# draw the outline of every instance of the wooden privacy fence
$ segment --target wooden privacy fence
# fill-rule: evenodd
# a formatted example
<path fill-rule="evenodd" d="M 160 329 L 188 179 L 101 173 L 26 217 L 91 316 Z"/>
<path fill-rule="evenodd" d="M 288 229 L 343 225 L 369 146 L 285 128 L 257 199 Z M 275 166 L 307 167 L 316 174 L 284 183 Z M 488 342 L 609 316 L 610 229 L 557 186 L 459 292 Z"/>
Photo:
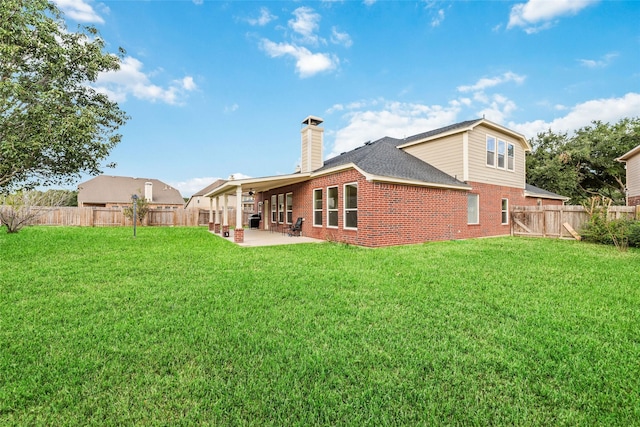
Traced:
<path fill-rule="evenodd" d="M 575 238 L 582 228 L 589 221 L 589 214 L 583 206 L 550 206 L 516 206 L 511 209 L 511 234 L 518 236 L 531 236 L 561 238 Z M 611 206 L 608 211 L 608 217 L 612 219 L 627 218 L 631 219 L 640 218 L 640 207 L 626 206 Z"/>
<path fill-rule="evenodd" d="M 126 218 L 120 208 L 84 207 L 34 207 L 41 212 L 33 224 L 40 225 L 73 226 L 91 226 L 95 227 L 106 226 L 132 226 L 132 221 Z M 153 226 L 187 226 L 208 225 L 209 219 L 209 211 L 196 209 L 149 209 L 142 225 Z M 235 209 L 229 209 L 228 220 L 230 228 L 235 228 Z M 248 217 L 253 213 L 249 212 L 243 212 L 243 223 L 248 225 Z M 219 212 L 219 217 L 222 221 L 222 212 Z"/>

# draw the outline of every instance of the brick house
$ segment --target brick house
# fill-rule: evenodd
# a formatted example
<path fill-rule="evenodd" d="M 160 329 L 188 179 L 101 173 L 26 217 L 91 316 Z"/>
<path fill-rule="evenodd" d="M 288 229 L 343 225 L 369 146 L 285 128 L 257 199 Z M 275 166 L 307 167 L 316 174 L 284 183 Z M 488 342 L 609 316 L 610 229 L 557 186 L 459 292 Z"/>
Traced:
<path fill-rule="evenodd" d="M 150 208 L 155 209 L 176 209 L 184 207 L 184 200 L 178 190 L 156 179 L 101 175 L 78 184 L 78 207 L 95 207 L 118 208 L 132 205 L 132 195 L 136 194 L 146 199 Z"/>
<path fill-rule="evenodd" d="M 322 160 L 323 136 L 322 119 L 310 115 L 303 122 L 301 147 L 302 151 L 300 171 L 293 174 L 229 181 L 206 195 L 218 206 L 231 194 L 239 194 L 247 190 L 254 192 L 263 219 L 261 229 L 280 229 L 294 223 L 299 216 L 304 219 L 302 231 L 306 236 L 368 247 L 421 243 L 427 241 L 510 235 L 510 206 L 524 205 L 563 204 L 567 198 L 525 184 L 525 153 L 531 149 L 524 136 L 484 119 L 470 120 L 402 139 L 384 137 L 325 161 Z M 217 232 L 224 231 L 229 219 L 214 218 L 210 213 L 210 227 Z M 243 242 L 244 230 L 235 228 L 235 240 Z"/>
<path fill-rule="evenodd" d="M 640 145 L 639 145 L 616 160 L 626 163 L 626 176 L 627 198 L 627 206 L 640 206 Z"/>

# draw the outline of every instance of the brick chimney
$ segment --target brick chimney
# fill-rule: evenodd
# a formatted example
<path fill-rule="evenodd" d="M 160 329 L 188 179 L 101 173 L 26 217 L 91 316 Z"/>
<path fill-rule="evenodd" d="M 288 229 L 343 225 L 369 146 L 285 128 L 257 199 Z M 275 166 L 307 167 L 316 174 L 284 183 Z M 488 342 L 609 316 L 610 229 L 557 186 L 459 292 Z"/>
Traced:
<path fill-rule="evenodd" d="M 152 202 L 153 198 L 152 199 L 153 190 L 153 186 L 152 182 L 147 181 L 146 183 L 145 181 L 145 192 L 144 197 L 147 202 Z"/>
<path fill-rule="evenodd" d="M 301 160 L 300 171 L 303 173 L 311 172 L 320 168 L 323 166 L 323 135 L 324 129 L 318 126 L 323 123 L 323 119 L 313 116 L 309 116 L 302 121 L 303 127 L 301 131 Z"/>

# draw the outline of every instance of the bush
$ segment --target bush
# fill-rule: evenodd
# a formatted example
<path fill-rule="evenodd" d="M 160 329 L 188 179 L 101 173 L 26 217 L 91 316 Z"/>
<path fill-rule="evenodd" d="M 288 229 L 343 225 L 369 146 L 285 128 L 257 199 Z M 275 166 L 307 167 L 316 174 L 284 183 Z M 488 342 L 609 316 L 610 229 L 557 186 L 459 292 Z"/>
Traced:
<path fill-rule="evenodd" d="M 635 221 L 633 222 L 632 222 L 629 228 L 629 232 L 628 236 L 629 240 L 629 246 L 631 247 L 635 247 L 640 248 L 640 221 Z"/>

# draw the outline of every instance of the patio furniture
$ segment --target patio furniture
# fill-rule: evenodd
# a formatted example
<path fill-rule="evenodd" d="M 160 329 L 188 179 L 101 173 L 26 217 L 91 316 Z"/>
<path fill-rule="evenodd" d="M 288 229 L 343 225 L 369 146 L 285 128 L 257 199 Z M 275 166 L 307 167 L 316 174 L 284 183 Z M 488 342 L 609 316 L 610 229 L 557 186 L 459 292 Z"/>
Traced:
<path fill-rule="evenodd" d="M 303 219 L 302 217 L 298 217 L 295 223 L 289 227 L 288 234 L 290 236 L 300 236 L 301 234 L 301 230 Z"/>
<path fill-rule="evenodd" d="M 261 214 L 259 213 L 255 214 L 252 214 L 249 218 L 249 225 L 250 229 L 259 229 L 259 224 L 261 220 Z"/>

